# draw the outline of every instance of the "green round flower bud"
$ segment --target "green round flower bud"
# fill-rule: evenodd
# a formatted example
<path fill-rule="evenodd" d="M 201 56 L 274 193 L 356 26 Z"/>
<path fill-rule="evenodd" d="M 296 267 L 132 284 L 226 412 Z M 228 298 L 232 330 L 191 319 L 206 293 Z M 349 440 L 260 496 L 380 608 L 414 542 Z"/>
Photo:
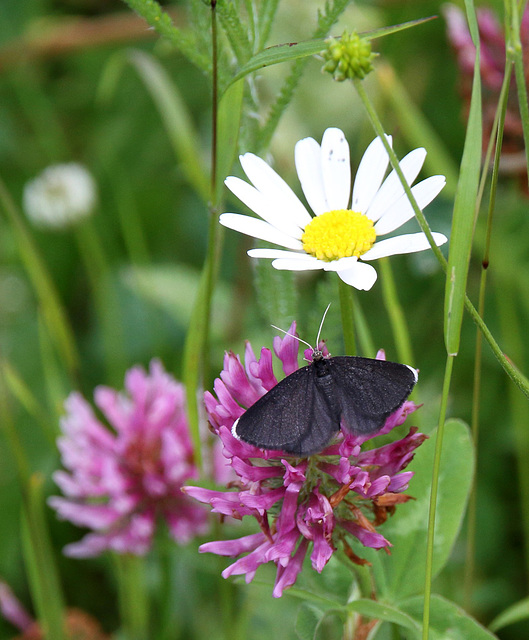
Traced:
<path fill-rule="evenodd" d="M 356 32 L 350 33 L 345 32 L 340 39 L 330 38 L 327 41 L 327 48 L 321 54 L 326 62 L 322 69 L 332 74 L 335 80 L 340 81 L 356 78 L 362 79 L 373 70 L 373 60 L 377 54 L 372 52 L 370 41 L 360 37 Z"/>

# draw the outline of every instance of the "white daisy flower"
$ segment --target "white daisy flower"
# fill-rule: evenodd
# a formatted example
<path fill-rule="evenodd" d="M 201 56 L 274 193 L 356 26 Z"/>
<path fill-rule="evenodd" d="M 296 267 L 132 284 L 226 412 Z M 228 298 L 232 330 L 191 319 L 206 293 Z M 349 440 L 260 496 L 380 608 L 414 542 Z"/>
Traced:
<path fill-rule="evenodd" d="M 241 166 L 252 184 L 233 176 L 226 178 L 225 185 L 261 219 L 234 213 L 223 213 L 219 221 L 226 227 L 286 248 L 282 249 L 251 249 L 247 255 L 256 258 L 269 258 L 276 269 L 301 271 L 321 269 L 336 272 L 343 281 L 357 289 L 370 290 L 378 276 L 374 268 L 365 262 L 391 255 L 421 251 L 431 247 L 424 233 L 405 234 L 383 239 L 378 238 L 394 231 L 414 216 L 414 211 L 394 170 L 383 180 L 390 160 L 381 140 L 377 138 L 369 145 L 360 163 L 351 193 L 351 173 L 349 147 L 342 130 L 331 127 L 324 132 L 321 146 L 312 138 L 301 139 L 295 146 L 295 162 L 298 176 L 306 199 L 315 215 L 311 214 L 281 177 L 263 160 L 251 153 L 240 156 Z M 428 177 L 411 188 L 421 210 L 434 199 L 445 185 L 445 176 Z M 407 182 L 411 185 L 419 173 L 426 157 L 426 151 L 418 147 L 399 162 Z M 432 233 L 438 247 L 448 240 L 442 233 Z"/>
<path fill-rule="evenodd" d="M 38 176 L 25 185 L 23 197 L 23 207 L 29 219 L 39 226 L 58 229 L 67 227 L 88 216 L 92 213 L 96 205 L 97 193 L 95 181 L 87 169 L 82 165 L 75 163 L 68 163 L 49 166 Z"/>

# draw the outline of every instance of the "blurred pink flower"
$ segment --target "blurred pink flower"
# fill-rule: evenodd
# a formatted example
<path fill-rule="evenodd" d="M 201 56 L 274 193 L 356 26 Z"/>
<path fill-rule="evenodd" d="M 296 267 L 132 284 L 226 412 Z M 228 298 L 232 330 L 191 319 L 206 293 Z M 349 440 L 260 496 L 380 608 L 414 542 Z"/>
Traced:
<path fill-rule="evenodd" d="M 234 557 L 246 554 L 224 570 L 222 576 L 245 574 L 247 582 L 251 581 L 259 565 L 272 561 L 277 565 L 276 583 L 273 592 L 274 597 L 280 597 L 284 589 L 294 584 L 310 546 L 312 567 L 320 573 L 341 541 L 349 558 L 358 563 L 365 562 L 354 553 L 346 540 L 349 533 L 366 547 L 387 548 L 391 543 L 375 530 L 394 509 L 396 504 L 409 499 L 401 493 L 406 490 L 413 473 L 402 471 L 413 457 L 415 449 L 427 438 L 413 427 L 403 439 L 362 453 L 361 446 L 370 436 L 355 436 L 345 430 L 320 454 L 305 458 L 292 457 L 277 451 L 264 451 L 236 439 L 231 432 L 232 425 L 248 408 L 277 383 L 273 370 L 272 351 L 263 347 L 259 361 L 247 342 L 244 367 L 237 355 L 229 353 L 225 356 L 224 369 L 214 384 L 216 396 L 206 391 L 205 402 L 211 425 L 224 444 L 224 454 L 239 479 L 230 485 L 236 491 L 219 491 L 188 485 L 182 491 L 201 502 L 208 503 L 214 512 L 238 519 L 251 514 L 257 521 L 261 531 L 238 539 L 210 542 L 202 545 L 199 551 Z M 288 336 L 274 338 L 274 351 L 287 376 L 298 368 L 298 341 Z M 406 416 L 418 407 L 409 401 L 388 418 L 380 433 L 386 433 L 404 422 Z M 293 334 L 296 330 L 294 322 L 288 332 Z M 324 344 L 320 348 L 327 354 Z"/>
<path fill-rule="evenodd" d="M 110 429 L 97 417 L 89 403 L 78 393 L 73 393 L 65 400 L 66 415 L 61 422 L 62 436 L 57 440 L 63 464 L 67 471 L 56 471 L 53 478 L 66 497 L 50 497 L 49 503 L 59 517 L 91 530 L 80 542 L 68 545 L 64 550 L 67 555 L 78 557 L 95 556 L 108 549 L 121 553 L 145 554 L 149 550 L 158 517 L 165 521 L 172 536 L 178 543 L 185 543 L 194 536 L 207 531 L 206 512 L 181 492 L 182 483 L 197 476 L 185 408 L 184 387 L 165 371 L 160 361 L 152 360 L 148 373 L 139 366 L 128 371 L 125 378 L 125 394 L 100 385 L 95 391 L 95 403 L 108 422 Z"/>
<path fill-rule="evenodd" d="M 483 152 L 488 146 L 505 71 L 506 55 L 506 47 L 504 29 L 494 12 L 489 8 L 483 6 L 476 9 L 480 43 L 480 66 L 483 94 Z M 456 55 L 460 72 L 459 83 L 465 106 L 465 114 L 468 114 L 471 92 L 475 58 L 475 49 L 470 33 L 464 11 L 456 5 L 448 3 L 443 6 L 443 12 L 447 25 L 447 35 Z M 516 93 L 513 86 L 510 93 L 505 120 L 501 162 L 500 167 L 503 173 L 526 175 L 526 163 L 523 140 L 523 129 L 519 113 Z M 524 51 L 524 67 L 528 68 L 529 58 L 529 13 L 526 9 L 522 18 L 520 28 L 520 37 Z M 514 73 L 511 81 L 514 86 Z M 526 80 L 529 78 L 526 71 Z"/>

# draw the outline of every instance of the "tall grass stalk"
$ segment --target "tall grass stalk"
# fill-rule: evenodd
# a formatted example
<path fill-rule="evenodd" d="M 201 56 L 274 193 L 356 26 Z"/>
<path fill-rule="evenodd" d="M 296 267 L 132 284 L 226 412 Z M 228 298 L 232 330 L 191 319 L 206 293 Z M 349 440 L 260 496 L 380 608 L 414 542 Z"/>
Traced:
<path fill-rule="evenodd" d="M 78 225 L 75 231 L 79 252 L 83 261 L 92 292 L 95 309 L 103 344 L 105 365 L 109 382 L 113 385 L 118 385 L 123 377 L 126 361 L 120 311 L 116 289 L 111 280 L 112 272 L 104 251 L 103 245 L 94 227 L 93 220 L 89 218 Z"/>
<path fill-rule="evenodd" d="M 425 581 L 424 595 L 423 626 L 422 636 L 423 640 L 428 640 L 429 636 L 430 612 L 430 604 L 433 574 L 434 546 L 436 512 L 443 438 L 449 392 L 455 356 L 447 355 L 440 410 L 438 428 L 435 447 L 431 489 L 428 517 L 428 526 Z"/>
<path fill-rule="evenodd" d="M 478 314 L 484 318 L 487 280 L 490 264 L 490 248 L 492 233 L 492 224 L 496 201 L 496 192 L 498 180 L 504 127 L 510 83 L 511 78 L 512 64 L 506 62 L 504 77 L 496 115 L 486 156 L 482 182 L 479 192 L 483 193 L 485 178 L 488 174 L 489 161 L 492 149 L 495 148 L 486 227 L 485 246 L 483 252 L 478 304 Z M 467 528 L 467 543 L 465 563 L 464 596 L 465 608 L 470 608 L 472 598 L 475 564 L 475 543 L 477 506 L 476 483 L 474 479 L 472 490 L 469 498 Z M 479 462 L 478 450 L 479 434 L 482 354 L 482 334 L 478 329 L 476 333 L 471 419 L 471 428 L 476 455 L 476 466 Z"/>

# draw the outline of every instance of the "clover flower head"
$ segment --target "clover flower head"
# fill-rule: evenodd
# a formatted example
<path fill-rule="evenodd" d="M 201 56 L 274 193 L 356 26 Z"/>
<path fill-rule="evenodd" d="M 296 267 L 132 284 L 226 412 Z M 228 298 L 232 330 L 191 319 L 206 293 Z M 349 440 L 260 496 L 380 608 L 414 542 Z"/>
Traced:
<path fill-rule="evenodd" d="M 53 478 L 66 497 L 50 497 L 49 503 L 61 518 L 92 530 L 81 541 L 67 546 L 64 553 L 77 557 L 95 556 L 108 549 L 121 553 L 145 554 L 149 550 L 158 518 L 164 519 L 173 538 L 182 544 L 207 530 L 206 512 L 181 493 L 182 483 L 197 476 L 185 407 L 184 387 L 165 371 L 159 361 L 153 359 L 148 372 L 137 366 L 126 372 L 125 393 L 101 386 L 95 389 L 95 403 L 110 425 L 110 429 L 98 418 L 89 403 L 78 393 L 73 393 L 65 400 L 66 414 L 61 423 L 62 435 L 57 441 L 66 471 L 56 471 Z"/>
<path fill-rule="evenodd" d="M 231 432 L 234 422 L 255 402 L 277 383 L 273 370 L 272 351 L 262 348 L 259 360 L 247 342 L 244 365 L 234 353 L 226 353 L 223 370 L 214 384 L 215 394 L 206 391 L 205 403 L 210 423 L 223 443 L 225 456 L 239 480 L 230 484 L 232 490 L 220 491 L 186 485 L 184 492 L 200 501 L 210 505 L 213 512 L 239 519 L 252 515 L 257 521 L 261 531 L 238 539 L 209 542 L 200 546 L 200 551 L 235 557 L 241 556 L 222 573 L 224 577 L 245 574 L 247 583 L 252 580 L 259 566 L 272 561 L 278 566 L 273 596 L 280 597 L 285 589 L 295 583 L 309 548 L 313 568 L 320 573 L 339 545 L 343 545 L 345 553 L 356 562 L 363 562 L 352 550 L 348 540 L 351 536 L 367 547 L 378 549 L 390 546 L 390 542 L 375 529 L 394 511 L 396 505 L 409 499 L 404 493 L 413 474 L 403 470 L 413 457 L 415 449 L 427 438 L 413 427 L 403 439 L 363 452 L 360 446 L 372 436 L 356 436 L 345 430 L 320 454 L 305 458 L 293 457 L 278 451 L 264 451 L 238 440 Z M 287 376 L 298 368 L 298 342 L 290 335 L 274 338 L 274 351 Z M 417 408 L 413 402 L 408 401 L 388 418 L 380 433 L 386 433 L 404 422 L 406 416 Z M 294 335 L 296 327 L 294 322 L 288 333 Z M 319 347 L 327 353 L 322 343 Z"/>
<path fill-rule="evenodd" d="M 38 226 L 56 229 L 65 228 L 71 226 L 92 213 L 95 207 L 97 198 L 97 191 L 95 182 L 91 174 L 83 165 L 76 163 L 66 163 L 47 167 L 41 174 L 26 184 L 24 188 L 23 199 L 23 206 L 28 218 Z"/>
<path fill-rule="evenodd" d="M 348 144 L 342 130 L 330 127 L 324 133 L 321 146 L 311 137 L 297 142 L 295 150 L 295 164 L 303 192 L 315 215 L 311 215 L 291 189 L 269 165 L 257 156 L 247 153 L 240 157 L 240 162 L 252 185 L 234 176 L 226 178 L 226 186 L 262 219 L 234 213 L 225 213 L 220 216 L 221 224 L 234 230 L 283 247 L 288 250 L 261 248 L 249 250 L 248 255 L 255 258 L 271 258 L 274 268 L 297 271 L 316 270 L 335 271 L 344 282 L 358 289 L 369 290 L 377 279 L 377 272 L 368 262 L 385 256 L 421 251 L 431 247 L 424 233 L 406 234 L 379 240 L 380 236 L 391 233 L 413 217 L 414 211 L 395 171 L 384 180 L 389 158 L 381 140 L 377 138 L 370 144 L 360 163 L 351 193 L 351 170 Z M 410 189 L 421 209 L 431 202 L 444 186 L 445 178 L 439 175 L 427 178 Z M 410 186 L 420 172 L 427 152 L 420 147 L 409 153 L 399 164 Z M 435 243 L 440 246 L 448 240 L 443 234 L 432 233 Z M 391 136 L 386 139 L 391 145 Z"/>

